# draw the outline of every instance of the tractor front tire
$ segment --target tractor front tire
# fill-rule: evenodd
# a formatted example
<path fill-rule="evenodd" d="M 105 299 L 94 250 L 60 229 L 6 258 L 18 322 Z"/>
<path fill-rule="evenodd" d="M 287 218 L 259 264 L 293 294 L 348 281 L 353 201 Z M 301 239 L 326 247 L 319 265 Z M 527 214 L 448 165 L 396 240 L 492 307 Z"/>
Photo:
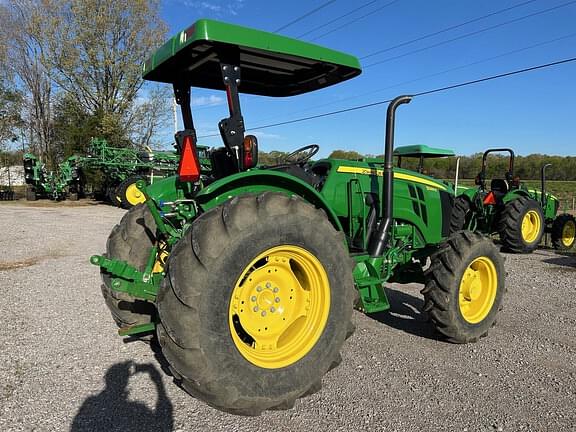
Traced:
<path fill-rule="evenodd" d="M 120 200 L 120 206 L 125 209 L 129 209 L 137 205 L 145 202 L 145 197 L 143 193 L 136 187 L 136 183 L 140 180 L 143 180 L 143 177 L 139 176 L 132 176 L 123 181 L 117 188 L 117 193 Z"/>
<path fill-rule="evenodd" d="M 545 229 L 544 215 L 540 204 L 535 200 L 525 197 L 520 197 L 505 204 L 504 208 L 500 215 L 497 228 L 500 238 L 505 250 L 516 253 L 531 253 L 536 250 L 540 243 Z"/>
<path fill-rule="evenodd" d="M 323 375 L 341 362 L 340 349 L 351 327 L 354 293 L 351 263 L 343 235 L 334 229 L 324 213 L 299 198 L 273 192 L 239 196 L 199 216 L 184 236 L 174 247 L 167 263 L 167 275 L 163 280 L 157 300 L 159 314 L 158 337 L 162 350 L 181 386 L 192 395 L 223 411 L 244 415 L 258 415 L 265 409 L 290 409 L 298 398 L 319 391 Z"/>
<path fill-rule="evenodd" d="M 450 221 L 450 234 L 466 229 L 466 225 L 469 221 L 471 209 L 471 204 L 468 198 L 464 196 L 459 196 L 455 198 Z"/>
<path fill-rule="evenodd" d="M 554 220 L 551 231 L 552 244 L 556 250 L 565 251 L 573 249 L 576 242 L 576 219 L 572 215 L 564 213 L 560 215 Z"/>
<path fill-rule="evenodd" d="M 135 267 L 140 271 L 144 272 L 151 249 L 156 243 L 156 224 L 147 206 L 141 205 L 133 208 L 126 213 L 120 222 L 113 229 L 107 240 L 105 256 L 110 259 L 122 260 Z M 151 303 L 136 299 L 128 294 L 112 290 L 110 273 L 102 271 L 102 294 L 116 324 L 121 328 L 136 325 L 149 323 L 155 313 L 155 308 Z"/>
<path fill-rule="evenodd" d="M 459 343 L 475 342 L 487 334 L 489 329 L 494 325 L 498 311 L 502 308 L 503 297 L 505 292 L 505 277 L 504 260 L 492 241 L 476 233 L 461 231 L 450 236 L 437 252 L 431 256 L 431 266 L 425 271 L 426 283 L 422 291 L 425 301 L 423 310 L 428 313 L 430 320 L 437 330 L 450 342 Z"/>

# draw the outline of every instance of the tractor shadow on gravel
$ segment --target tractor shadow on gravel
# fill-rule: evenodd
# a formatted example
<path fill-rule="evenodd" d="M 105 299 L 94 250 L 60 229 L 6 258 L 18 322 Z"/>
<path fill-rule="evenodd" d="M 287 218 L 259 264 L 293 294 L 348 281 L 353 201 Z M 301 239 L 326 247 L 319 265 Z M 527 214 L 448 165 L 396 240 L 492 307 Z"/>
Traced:
<path fill-rule="evenodd" d="M 368 316 L 373 319 L 394 328 L 413 335 L 432 340 L 441 340 L 441 336 L 437 333 L 429 322 L 426 313 L 421 312 L 424 303 L 423 299 L 419 298 L 407 293 L 388 287 L 386 287 L 386 293 L 391 306 L 389 311 L 370 314 Z"/>
<path fill-rule="evenodd" d="M 143 364 L 129 361 L 116 364 L 109 368 L 105 375 L 106 388 L 97 395 L 88 397 L 78 411 L 71 425 L 71 432 L 90 431 L 121 431 L 125 432 L 160 431 L 172 431 L 174 426 L 173 411 L 173 406 L 166 393 L 160 372 L 152 363 Z M 150 409 L 146 404 L 136 400 L 130 400 L 128 387 L 131 377 L 145 373 L 157 389 L 150 396 L 151 401 L 156 401 L 154 409 Z"/>
<path fill-rule="evenodd" d="M 558 253 L 559 256 L 554 257 L 543 260 L 546 263 L 564 267 L 565 268 L 561 270 L 567 270 L 565 269 L 576 271 L 576 255 L 574 252 L 570 253 L 564 252 L 566 253 Z"/>

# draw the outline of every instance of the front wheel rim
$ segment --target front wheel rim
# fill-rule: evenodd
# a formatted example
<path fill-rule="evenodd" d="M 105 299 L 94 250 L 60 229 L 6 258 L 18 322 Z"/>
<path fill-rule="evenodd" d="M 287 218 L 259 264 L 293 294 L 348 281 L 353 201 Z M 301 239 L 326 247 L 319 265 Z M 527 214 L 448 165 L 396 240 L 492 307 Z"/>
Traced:
<path fill-rule="evenodd" d="M 475 258 L 466 269 L 462 277 L 459 290 L 459 306 L 460 312 L 465 321 L 471 324 L 477 324 L 486 318 L 491 311 L 496 298 L 498 287 L 498 278 L 496 268 L 494 262 L 486 256 Z"/>
<path fill-rule="evenodd" d="M 522 220 L 521 229 L 521 233 L 524 241 L 528 243 L 532 243 L 537 240 L 540 231 L 541 225 L 541 220 L 540 216 L 538 212 L 534 210 L 529 210 L 525 215 Z"/>
<path fill-rule="evenodd" d="M 330 308 L 330 287 L 327 274 L 322 264 L 312 253 L 300 247 L 291 245 L 283 245 L 263 251 L 247 265 L 241 274 L 232 292 L 229 308 L 229 327 L 234 344 L 242 356 L 251 363 L 259 367 L 270 369 L 282 368 L 295 363 L 305 356 L 316 344 L 323 332 L 327 322 Z"/>
<path fill-rule="evenodd" d="M 576 225 L 574 221 L 570 220 L 565 223 L 565 224 L 562 231 L 562 242 L 565 247 L 571 247 L 574 243 L 575 238 L 576 240 Z"/>
<path fill-rule="evenodd" d="M 147 200 L 146 199 L 144 195 L 140 189 L 136 186 L 136 183 L 133 183 L 127 186 L 125 194 L 126 198 L 126 199 L 130 204 L 134 206 L 138 204 L 143 203 Z"/>

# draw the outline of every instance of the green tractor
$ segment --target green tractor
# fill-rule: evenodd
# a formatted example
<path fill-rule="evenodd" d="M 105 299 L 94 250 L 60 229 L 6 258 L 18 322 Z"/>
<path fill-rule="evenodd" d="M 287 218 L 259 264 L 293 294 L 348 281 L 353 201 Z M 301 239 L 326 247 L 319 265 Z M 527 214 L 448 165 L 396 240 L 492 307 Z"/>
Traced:
<path fill-rule="evenodd" d="M 424 145 L 410 145 L 398 147 L 394 150 L 394 154 L 397 158 L 397 166 L 401 169 L 403 158 L 416 158 L 418 161 L 416 171 L 420 173 L 425 173 L 425 161 L 429 159 L 452 157 L 456 156 L 455 155 L 454 151 L 447 149 L 437 148 Z"/>
<path fill-rule="evenodd" d="M 176 382 L 192 395 L 223 411 L 252 416 L 268 409 L 288 409 L 299 398 L 320 390 L 322 377 L 341 362 L 340 349 L 354 329 L 351 319 L 354 306 L 368 314 L 390 309 L 383 285 L 388 282 L 423 282 L 424 307 L 432 325 L 449 341 L 460 343 L 474 342 L 486 335 L 494 323 L 505 292 L 504 260 L 492 242 L 468 230 L 449 234 L 454 191 L 450 185 L 413 171 L 393 167 L 394 120 L 397 107 L 411 101 L 411 96 L 397 97 L 387 108 L 384 159 L 365 161 L 323 159 L 307 164 L 319 148 L 313 144 L 297 150 L 276 166 L 258 167 L 258 143 L 255 136 L 246 135 L 238 93 L 281 97 L 301 94 L 330 86 L 361 74 L 359 61 L 353 56 L 275 34 L 202 19 L 167 42 L 144 65 L 143 78 L 173 84 L 176 101 L 180 105 L 185 129 L 175 134 L 180 160 L 177 174 L 148 186 L 142 181 L 137 184 L 147 200 L 129 210 L 109 236 L 105 255 L 91 256 L 91 263 L 101 268 L 103 296 L 122 335 L 146 336 L 155 334 Z M 210 151 L 211 173 L 202 175 L 190 102 L 191 86 L 226 91 L 230 115 L 218 123 L 224 146 Z"/>
<path fill-rule="evenodd" d="M 487 149 L 483 154 L 481 170 L 475 180 L 477 188 L 464 188 L 456 198 L 450 224 L 451 232 L 457 232 L 463 229 L 467 229 L 490 235 L 499 234 L 500 240 L 505 250 L 516 253 L 531 253 L 538 247 L 545 232 L 551 233 L 553 245 L 558 249 L 568 250 L 574 246 L 576 235 L 576 224 L 573 216 L 565 213 L 556 217 L 560 203 L 556 197 L 546 192 L 546 183 L 545 172 L 548 165 L 543 166 L 541 174 L 541 190 L 528 189 L 514 173 L 515 154 L 513 150 L 508 148 Z M 505 152 L 509 154 L 508 171 L 504 174 L 504 178 L 493 178 L 488 188 L 486 177 L 488 155 L 496 152 Z"/>

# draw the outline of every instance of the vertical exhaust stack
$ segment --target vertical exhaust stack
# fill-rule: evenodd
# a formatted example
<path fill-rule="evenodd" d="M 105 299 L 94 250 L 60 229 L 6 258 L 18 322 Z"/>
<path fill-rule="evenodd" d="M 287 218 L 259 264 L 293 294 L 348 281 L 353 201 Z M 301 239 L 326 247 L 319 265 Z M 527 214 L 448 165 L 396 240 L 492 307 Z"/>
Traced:
<path fill-rule="evenodd" d="M 388 239 L 393 216 L 393 156 L 394 144 L 395 114 L 396 110 L 400 105 L 410 103 L 413 96 L 398 96 L 388 104 L 386 123 L 386 128 L 383 177 L 382 204 L 381 213 L 382 215 L 379 227 L 375 234 L 371 237 L 368 251 L 371 257 L 377 257 L 382 256 Z"/>
<path fill-rule="evenodd" d="M 545 211 L 546 203 L 547 205 L 546 192 L 546 171 L 548 167 L 552 166 L 553 165 L 549 163 L 544 165 L 543 165 L 541 169 L 541 202 L 542 210 Z"/>

